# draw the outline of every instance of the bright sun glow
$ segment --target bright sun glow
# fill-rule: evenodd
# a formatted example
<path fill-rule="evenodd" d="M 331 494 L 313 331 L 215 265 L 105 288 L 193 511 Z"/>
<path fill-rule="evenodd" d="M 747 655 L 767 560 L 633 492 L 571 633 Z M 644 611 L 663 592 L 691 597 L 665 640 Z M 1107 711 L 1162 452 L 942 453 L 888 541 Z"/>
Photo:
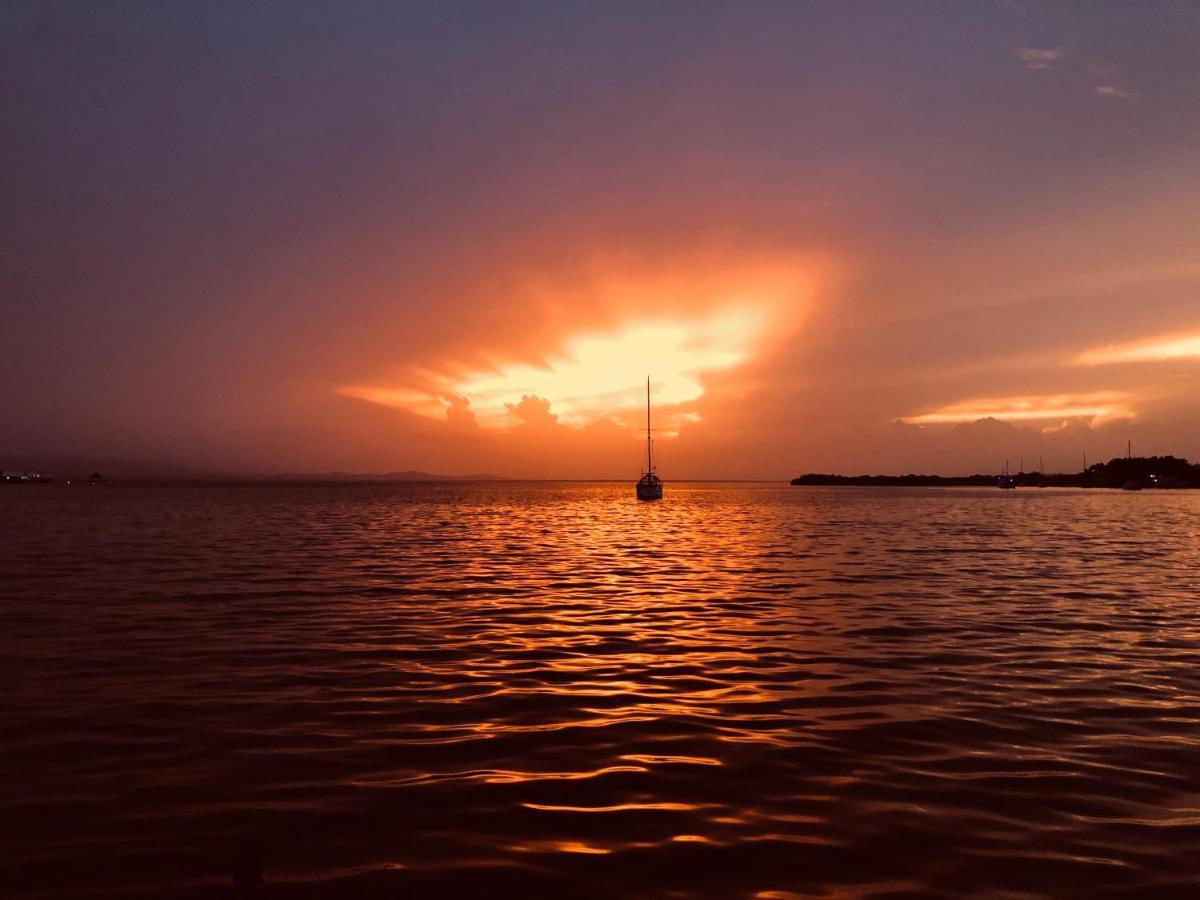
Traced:
<path fill-rule="evenodd" d="M 923 414 L 904 418 L 910 424 L 936 424 L 972 422 L 989 417 L 1002 420 L 1029 421 L 1076 419 L 1090 419 L 1094 424 L 1106 420 L 1133 417 L 1129 395 L 1122 392 L 1105 391 L 1082 394 L 1037 395 L 969 399 L 947 405 Z"/>
<path fill-rule="evenodd" d="M 1159 361 L 1189 358 L 1200 358 L 1200 334 L 1166 336 L 1154 339 L 1102 347 L 1083 352 L 1074 360 L 1075 364 L 1085 366 L 1148 361 Z"/>
<path fill-rule="evenodd" d="M 748 360 L 765 334 L 769 319 L 764 305 L 741 303 L 713 315 L 690 321 L 643 320 L 614 333 L 580 335 L 566 342 L 561 352 L 548 359 L 546 368 L 523 363 L 498 364 L 495 371 L 478 372 L 456 379 L 432 373 L 423 389 L 350 386 L 341 389 L 341 393 L 436 418 L 445 417 L 452 397 L 466 397 L 479 425 L 498 431 L 518 424 L 511 409 L 526 396 L 535 396 L 550 402 L 550 411 L 565 425 L 582 425 L 605 416 L 618 416 L 645 408 L 645 376 L 650 375 L 655 406 L 664 412 L 664 426 L 673 427 L 696 418 L 695 412 L 679 408 L 700 398 L 704 392 L 702 375 L 732 368 Z"/>

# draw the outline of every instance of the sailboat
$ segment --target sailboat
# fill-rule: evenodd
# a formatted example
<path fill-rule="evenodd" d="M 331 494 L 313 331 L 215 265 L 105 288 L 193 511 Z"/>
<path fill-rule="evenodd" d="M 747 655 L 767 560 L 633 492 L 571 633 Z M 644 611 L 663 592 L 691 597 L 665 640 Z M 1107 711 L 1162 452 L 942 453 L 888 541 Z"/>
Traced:
<path fill-rule="evenodd" d="M 636 492 L 638 500 L 657 500 L 663 497 L 663 482 L 655 473 L 652 460 L 652 449 L 650 419 L 650 380 L 647 376 L 647 459 L 645 472 L 637 483 Z"/>
<path fill-rule="evenodd" d="M 1131 478 L 1123 484 L 1122 489 L 1128 491 L 1138 491 L 1142 490 L 1142 486 L 1140 482 Z M 1127 441 L 1127 460 L 1132 460 L 1132 448 L 1131 441 Z"/>
<path fill-rule="evenodd" d="M 1014 489 L 1018 486 L 1016 480 L 1009 472 L 1009 467 L 1007 459 L 1003 474 L 997 476 L 997 486 L 1001 489 Z"/>

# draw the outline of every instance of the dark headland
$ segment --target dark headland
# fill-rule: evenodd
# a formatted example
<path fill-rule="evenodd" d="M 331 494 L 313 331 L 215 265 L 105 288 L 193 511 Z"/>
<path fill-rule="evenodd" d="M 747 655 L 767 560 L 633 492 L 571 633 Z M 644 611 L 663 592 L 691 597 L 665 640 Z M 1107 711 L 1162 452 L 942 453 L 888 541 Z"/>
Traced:
<path fill-rule="evenodd" d="M 1121 488 L 1131 484 L 1146 488 L 1200 488 L 1200 464 L 1191 464 L 1188 460 L 1171 456 L 1115 458 L 1106 463 L 1097 463 L 1080 472 L 1051 474 L 1038 472 L 1020 472 L 1011 476 L 1017 486 L 1042 487 Z M 946 476 L 909 474 L 905 475 L 857 475 L 853 476 L 811 473 L 790 480 L 792 485 L 813 486 L 880 486 L 884 487 L 977 486 L 995 487 L 997 475 Z"/>

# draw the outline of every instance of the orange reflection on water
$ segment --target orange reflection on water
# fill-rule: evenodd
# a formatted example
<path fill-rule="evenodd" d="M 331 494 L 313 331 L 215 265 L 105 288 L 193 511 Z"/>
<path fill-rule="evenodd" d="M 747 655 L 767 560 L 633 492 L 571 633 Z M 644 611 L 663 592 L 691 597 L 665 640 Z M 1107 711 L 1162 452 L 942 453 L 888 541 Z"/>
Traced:
<path fill-rule="evenodd" d="M 646 771 L 643 767 L 618 765 L 603 767 L 589 771 L 560 771 L 556 772 L 534 771 L 497 771 L 474 776 L 468 774 L 464 777 L 476 777 L 485 782 L 494 784 L 539 781 L 571 781 L 591 779 L 610 774 L 622 772 L 636 773 Z"/>
<path fill-rule="evenodd" d="M 589 844 L 579 841 L 540 841 L 509 846 L 511 850 L 524 853 L 542 853 L 551 852 L 596 855 L 606 855 L 612 853 L 610 849 Z"/>
<path fill-rule="evenodd" d="M 696 810 L 702 808 L 702 804 L 669 802 L 668 801 L 639 803 L 631 802 L 605 806 L 593 807 L 558 805 L 524 802 L 520 805 L 530 809 L 558 812 L 599 813 L 644 810 L 688 811 Z"/>
<path fill-rule="evenodd" d="M 244 490 L 182 491 L 167 503 L 136 500 L 124 533 L 171 533 L 172 566 L 205 540 L 220 574 L 200 581 L 214 595 L 269 558 L 273 564 L 233 602 L 180 616 L 134 598 L 112 608 L 132 623 L 119 645 L 108 630 L 57 629 L 29 661 L 82 659 L 74 702 L 84 702 L 92 682 L 109 688 L 72 726 L 96 731 L 96 745 L 81 744 L 75 757 L 106 776 L 114 797 L 161 762 L 160 748 L 208 738 L 194 723 L 212 724 L 215 740 L 189 775 L 212 799 L 186 791 L 178 822 L 224 813 L 231 800 L 213 755 L 237 746 L 249 779 L 237 786 L 271 821 L 306 817 L 290 797 L 313 796 L 309 846 L 328 850 L 331 833 L 358 857 L 458 873 L 484 859 L 585 884 L 592 874 L 615 895 L 732 895 L 796 885 L 798 869 L 826 894 L 865 893 L 899 874 L 920 876 L 902 890 L 928 894 L 947 845 L 958 848 L 961 883 L 975 880 L 993 893 L 1036 893 L 1038 885 L 1019 881 L 1029 846 L 1049 850 L 1036 871 L 1066 885 L 1085 856 L 1143 870 L 1129 893 L 1160 894 L 1192 877 L 1195 811 L 1179 788 L 1194 781 L 1196 530 L 1200 493 L 924 491 L 669 484 L 662 504 L 638 505 L 628 484 L 438 485 L 280 491 L 275 510 L 248 504 Z M 162 547 L 132 552 L 127 537 L 110 541 L 104 558 L 132 558 L 129 568 L 95 567 L 61 615 L 94 614 L 94 597 L 164 576 Z M 168 699 L 191 713 L 178 722 L 181 739 L 129 754 L 145 734 L 149 707 L 127 701 L 131 674 L 148 654 L 158 659 Z M 54 735 L 63 692 L 51 689 L 23 708 Z M 21 635 L 45 620 L 40 597 L 10 624 Z M 1128 851 L 1151 828 L 1166 837 L 1153 858 Z M 231 641 L 248 669 L 246 683 L 228 677 Z M 47 507 L 45 548 L 70 510 Z M 210 684 L 231 713 L 217 715 L 196 684 Z M 901 852 L 880 855 L 880 835 L 906 835 Z M 24 575 L 31 588 L 45 574 L 32 554 Z M 294 522 L 264 539 L 263 516 Z M 28 698 L 51 682 L 36 677 L 19 686 Z M 114 508 L 134 495 L 116 492 L 103 499 Z M 298 578 L 319 600 L 296 597 Z M 719 870 L 732 887 L 705 880 Z M 203 522 L 224 517 L 206 537 Z M 9 654 L 26 652 L 10 635 Z"/>
<path fill-rule="evenodd" d="M 627 760 L 645 763 L 649 765 L 670 764 L 702 765 L 709 766 L 719 766 L 723 764 L 720 760 L 713 758 L 686 756 L 674 756 L 639 754 L 624 754 L 619 758 Z"/>

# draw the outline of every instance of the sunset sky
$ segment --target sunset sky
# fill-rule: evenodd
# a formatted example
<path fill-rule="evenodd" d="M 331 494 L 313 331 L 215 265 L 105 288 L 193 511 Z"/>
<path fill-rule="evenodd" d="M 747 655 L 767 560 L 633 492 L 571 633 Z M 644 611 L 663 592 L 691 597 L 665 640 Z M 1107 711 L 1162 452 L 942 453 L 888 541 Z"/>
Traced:
<path fill-rule="evenodd" d="M 637 477 L 646 375 L 653 384 L 663 478 L 786 478 L 804 472 L 997 472 L 1007 460 L 1062 471 L 1125 452 L 1200 457 L 1200 7 L 1193 3 L 1041 3 L 1009 1 L 929 3 L 5 3 L 0 9 L 3 200 L 0 453 L 157 459 L 227 472 L 484 472 L 518 477 Z"/>

